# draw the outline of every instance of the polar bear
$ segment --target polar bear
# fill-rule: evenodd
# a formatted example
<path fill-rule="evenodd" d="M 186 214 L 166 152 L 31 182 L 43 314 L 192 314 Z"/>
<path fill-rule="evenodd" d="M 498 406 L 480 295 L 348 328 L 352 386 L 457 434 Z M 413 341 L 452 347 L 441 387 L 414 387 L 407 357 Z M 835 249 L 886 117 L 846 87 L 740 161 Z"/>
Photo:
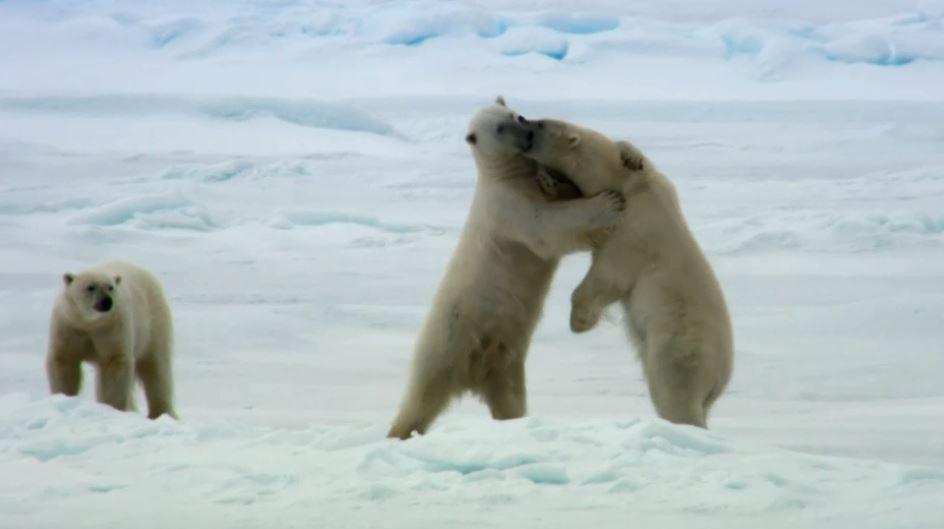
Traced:
<path fill-rule="evenodd" d="M 588 248 L 586 233 L 612 227 L 622 209 L 622 198 L 616 193 L 602 190 L 592 197 L 563 201 L 547 200 L 536 183 L 537 163 L 521 156 L 518 150 L 529 146 L 532 134 L 522 127 L 526 121 L 506 106 L 500 97 L 496 103 L 478 112 L 472 120 L 466 137 L 478 171 L 471 209 L 456 248 L 417 341 L 408 388 L 388 436 L 407 440 L 414 431 L 423 434 L 454 397 L 469 390 L 485 401 L 494 419 L 521 418 L 526 412 L 525 357 L 554 272 L 562 254 Z"/>
<path fill-rule="evenodd" d="M 532 143 L 521 150 L 525 156 L 565 175 L 586 195 L 605 189 L 620 190 L 627 203 L 621 220 L 603 243 L 593 250 L 593 260 L 589 271 L 572 295 L 571 329 L 575 332 L 585 332 L 597 324 L 604 307 L 619 300 L 625 308 L 628 331 L 641 358 L 652 401 L 660 416 L 674 422 L 706 427 L 708 410 L 724 389 L 731 375 L 733 359 L 733 333 L 723 293 L 712 269 L 685 222 L 673 184 L 636 148 L 627 142 L 615 142 L 595 131 L 562 121 L 546 119 L 530 122 L 528 126 L 535 134 Z M 553 196 L 557 191 L 549 173 L 538 173 L 538 181 L 545 193 Z"/>
<path fill-rule="evenodd" d="M 135 376 L 142 382 L 148 404 L 148 417 L 154 419 L 165 413 L 174 418 L 171 360 L 172 326 L 171 314 L 160 285 L 156 278 L 144 269 L 125 262 L 110 262 L 75 274 L 67 273 L 63 275 L 64 288 L 56 300 L 52 313 L 49 335 L 49 346 L 46 366 L 50 392 L 74 396 L 79 393 L 82 377 L 81 362 L 86 361 L 97 366 L 97 400 L 123 411 L 134 409 L 133 394 Z"/>

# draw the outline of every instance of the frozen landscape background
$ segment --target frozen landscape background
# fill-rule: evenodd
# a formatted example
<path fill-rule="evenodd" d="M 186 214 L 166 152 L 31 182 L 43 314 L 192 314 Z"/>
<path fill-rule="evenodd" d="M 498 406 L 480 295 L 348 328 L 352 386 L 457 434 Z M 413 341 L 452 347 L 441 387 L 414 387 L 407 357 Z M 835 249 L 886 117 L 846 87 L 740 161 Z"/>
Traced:
<path fill-rule="evenodd" d="M 876 0 L 857 2 L 503 1 L 457 2 L 137 2 L 0 0 L 0 475 L 0 528 L 103 527 L 715 527 L 944 528 L 944 61 L 944 3 Z M 620 328 L 618 311 L 589 335 L 575 336 L 567 329 L 568 299 L 589 263 L 587 256 L 568 257 L 557 276 L 528 358 L 529 418 L 493 423 L 483 405 L 469 399 L 453 407 L 426 437 L 401 443 L 383 439 L 401 396 L 415 337 L 467 212 L 474 183 L 474 165 L 462 139 L 469 117 L 500 93 L 525 117 L 564 117 L 635 142 L 675 181 L 689 222 L 715 267 L 728 297 L 737 339 L 733 382 L 713 410 L 710 433 L 655 420 L 640 370 Z M 149 267 L 164 282 L 176 321 L 177 422 L 115 412 L 95 404 L 89 384 L 79 400 L 48 396 L 43 368 L 49 312 L 62 275 L 116 257 Z"/>

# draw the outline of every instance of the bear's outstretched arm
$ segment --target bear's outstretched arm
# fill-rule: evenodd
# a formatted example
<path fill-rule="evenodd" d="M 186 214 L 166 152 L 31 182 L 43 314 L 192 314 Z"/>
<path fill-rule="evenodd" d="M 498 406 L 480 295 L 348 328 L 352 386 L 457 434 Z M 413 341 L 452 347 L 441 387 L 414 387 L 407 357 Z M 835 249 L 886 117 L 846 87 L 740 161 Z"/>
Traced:
<path fill-rule="evenodd" d="M 584 197 L 579 188 L 568 180 L 555 178 L 555 177 L 548 168 L 539 165 L 536 172 L 535 179 L 543 195 L 550 200 L 570 200 Z"/>
<path fill-rule="evenodd" d="M 563 201 L 549 202 L 526 200 L 510 201 L 497 209 L 498 221 L 508 237 L 524 244 L 536 254 L 545 259 L 554 259 L 573 252 L 592 249 L 589 233 L 602 229 L 611 228 L 619 219 L 626 204 L 621 194 L 613 191 L 604 191 L 592 197 Z"/>

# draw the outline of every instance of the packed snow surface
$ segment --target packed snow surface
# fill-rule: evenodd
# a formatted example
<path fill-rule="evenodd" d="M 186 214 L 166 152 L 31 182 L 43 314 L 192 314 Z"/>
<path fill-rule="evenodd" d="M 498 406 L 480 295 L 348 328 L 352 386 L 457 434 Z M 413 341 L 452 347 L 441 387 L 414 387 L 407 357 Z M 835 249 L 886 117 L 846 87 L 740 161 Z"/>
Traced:
<path fill-rule="evenodd" d="M 134 527 L 707 527 L 940 529 L 944 522 L 944 89 L 944 3 L 938 1 L 786 2 L 661 2 L 488 0 L 479 2 L 238 2 L 0 1 L 0 350 L 0 529 Z M 458 402 L 423 437 L 400 443 L 383 438 L 405 386 L 412 346 L 469 208 L 475 169 L 463 138 L 469 117 L 501 93 L 524 116 L 566 118 L 638 144 L 677 185 L 686 217 L 717 272 L 730 304 L 736 339 L 736 369 L 731 384 L 712 412 L 709 432 L 658 421 L 615 309 L 595 331 L 578 337 L 568 330 L 569 295 L 590 264 L 588 255 L 566 257 L 557 275 L 528 359 L 529 418 L 499 424 L 473 399 Z M 93 371 L 80 398 L 49 397 L 43 368 L 49 312 L 63 275 L 116 257 L 141 264 L 161 278 L 175 314 L 178 421 L 118 413 L 94 402 Z"/>

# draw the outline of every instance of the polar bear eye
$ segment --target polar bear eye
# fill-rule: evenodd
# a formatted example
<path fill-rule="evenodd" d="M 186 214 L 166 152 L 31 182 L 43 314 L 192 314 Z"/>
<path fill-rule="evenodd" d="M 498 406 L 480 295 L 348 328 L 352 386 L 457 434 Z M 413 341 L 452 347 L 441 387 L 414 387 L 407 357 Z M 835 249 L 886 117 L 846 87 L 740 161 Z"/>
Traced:
<path fill-rule="evenodd" d="M 108 291 L 110 292 L 114 291 L 114 287 L 113 285 L 109 285 L 107 288 Z"/>
<path fill-rule="evenodd" d="M 95 288 L 94 285 L 89 285 L 86 287 L 86 291 L 90 293 L 93 292 L 94 292 Z"/>
<path fill-rule="evenodd" d="M 497 133 L 499 134 L 503 133 L 504 129 L 504 126 L 502 125 L 498 125 L 497 128 Z"/>

